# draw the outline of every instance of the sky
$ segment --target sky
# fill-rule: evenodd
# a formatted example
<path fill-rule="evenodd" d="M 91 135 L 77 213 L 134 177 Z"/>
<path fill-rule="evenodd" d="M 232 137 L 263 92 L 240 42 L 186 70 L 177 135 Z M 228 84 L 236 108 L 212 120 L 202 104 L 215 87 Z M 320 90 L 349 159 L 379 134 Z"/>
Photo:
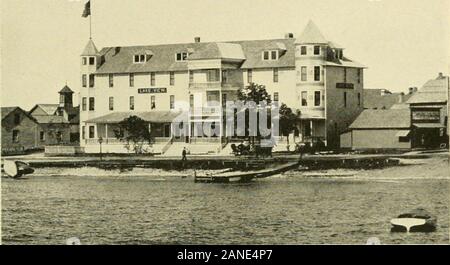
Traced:
<path fill-rule="evenodd" d="M 345 47 L 344 54 L 368 67 L 365 71 L 365 88 L 385 88 L 395 92 L 407 91 L 408 87 L 414 86 L 421 87 L 427 80 L 437 77 L 439 71 L 448 74 L 449 51 L 449 0 L 226 0 L 91 0 L 93 40 L 98 48 L 109 46 L 143 45 L 193 42 L 194 37 L 201 36 L 201 42 L 283 38 L 285 33 L 291 32 L 298 37 L 309 20 L 313 20 L 327 38 Z M 81 18 L 85 0 L 1 0 L 1 106 L 20 106 L 28 110 L 37 103 L 57 103 L 59 98 L 57 92 L 66 84 L 77 93 L 80 86 L 80 55 L 89 38 L 89 18 Z"/>

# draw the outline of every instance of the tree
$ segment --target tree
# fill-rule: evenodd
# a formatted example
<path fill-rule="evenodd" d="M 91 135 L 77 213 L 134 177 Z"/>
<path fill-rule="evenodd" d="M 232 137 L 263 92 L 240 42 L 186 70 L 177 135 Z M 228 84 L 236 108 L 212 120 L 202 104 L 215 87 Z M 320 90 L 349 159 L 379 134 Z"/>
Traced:
<path fill-rule="evenodd" d="M 296 125 L 300 118 L 300 113 L 299 109 L 295 114 L 286 104 L 282 103 L 279 110 L 279 123 L 280 133 L 283 137 L 283 135 L 288 136 L 287 139 L 287 143 L 289 147 L 289 134 L 296 129 Z"/>
<path fill-rule="evenodd" d="M 149 144 L 153 144 L 153 137 L 149 129 L 149 123 L 139 117 L 135 116 L 130 116 L 122 121 L 118 124 L 119 128 L 114 131 L 116 138 L 126 143 L 125 146 L 128 150 L 133 150 L 136 154 L 143 153 L 147 152 L 149 150 L 144 149 L 144 144 L 148 143 Z"/>

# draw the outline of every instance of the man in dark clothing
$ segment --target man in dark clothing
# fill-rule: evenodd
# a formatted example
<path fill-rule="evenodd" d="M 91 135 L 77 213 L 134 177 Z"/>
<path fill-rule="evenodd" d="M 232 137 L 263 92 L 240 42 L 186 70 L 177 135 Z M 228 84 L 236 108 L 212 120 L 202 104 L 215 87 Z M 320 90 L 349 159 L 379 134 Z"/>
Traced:
<path fill-rule="evenodd" d="M 184 147 L 182 153 L 182 161 L 186 161 L 187 159 L 186 155 L 187 155 L 186 147 Z"/>

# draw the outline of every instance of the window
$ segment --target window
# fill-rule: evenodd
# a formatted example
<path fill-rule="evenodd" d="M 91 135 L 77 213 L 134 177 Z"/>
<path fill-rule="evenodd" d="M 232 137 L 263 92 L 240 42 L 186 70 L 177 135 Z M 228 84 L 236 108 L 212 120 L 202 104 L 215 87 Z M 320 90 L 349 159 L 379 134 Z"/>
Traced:
<path fill-rule="evenodd" d="M 314 69 L 314 81 L 320 81 L 320 66 L 315 66 Z"/>
<path fill-rule="evenodd" d="M 267 51 L 263 51 L 263 60 L 278 60 L 278 51 L 276 50 L 271 50 Z"/>
<path fill-rule="evenodd" d="M 212 70 L 208 70 L 206 71 L 207 77 L 207 82 L 219 82 L 220 80 L 220 73 L 218 69 L 210 69 Z"/>
<path fill-rule="evenodd" d="M 359 93 L 357 94 L 358 100 L 358 106 L 361 106 L 361 93 Z"/>
<path fill-rule="evenodd" d="M 311 135 L 312 128 L 311 127 L 311 122 L 306 122 L 305 125 L 305 135 L 306 137 L 310 137 Z"/>
<path fill-rule="evenodd" d="M 302 91 L 301 94 L 301 105 L 303 106 L 305 106 L 309 105 L 307 103 L 307 91 Z"/>
<path fill-rule="evenodd" d="M 86 57 L 82 57 L 82 65 L 86 65 L 87 63 L 87 58 Z"/>
<path fill-rule="evenodd" d="M 175 96 L 174 95 L 170 95 L 170 109 L 174 109 L 175 108 L 174 103 L 175 105 Z"/>
<path fill-rule="evenodd" d="M 150 74 L 150 80 L 151 86 L 155 86 L 156 85 L 155 74 L 156 73 L 152 72 Z"/>
<path fill-rule="evenodd" d="M 400 136 L 399 138 L 399 142 L 409 142 L 410 140 L 408 136 Z"/>
<path fill-rule="evenodd" d="M 189 98 L 189 101 L 190 109 L 193 109 L 194 107 L 194 95 L 191 94 Z"/>
<path fill-rule="evenodd" d="M 175 85 L 175 76 L 174 72 L 170 72 L 170 84 L 171 86 Z"/>
<path fill-rule="evenodd" d="M 89 100 L 89 111 L 94 111 L 95 109 L 95 99 L 94 97 L 90 97 Z"/>
<path fill-rule="evenodd" d="M 314 96 L 314 106 L 320 106 L 321 102 L 321 97 L 320 93 L 321 95 L 320 91 L 315 91 Z"/>
<path fill-rule="evenodd" d="M 358 84 L 361 83 L 361 69 L 358 68 L 357 71 L 357 82 Z"/>
<path fill-rule="evenodd" d="M 95 137 L 95 127 L 93 126 L 89 126 L 89 138 L 91 139 Z"/>
<path fill-rule="evenodd" d="M 225 94 L 222 94 L 222 106 L 225 107 L 226 107 L 227 98 L 227 94 L 223 93 Z"/>
<path fill-rule="evenodd" d="M 274 92 L 273 99 L 274 102 L 278 102 L 279 100 L 279 93 L 278 92 Z"/>
<path fill-rule="evenodd" d="M 94 87 L 95 83 L 95 78 L 94 74 L 90 74 L 89 77 L 89 87 Z"/>
<path fill-rule="evenodd" d="M 252 69 L 248 69 L 247 72 L 247 81 L 248 83 L 252 83 Z"/>
<path fill-rule="evenodd" d="M 89 65 L 94 65 L 95 63 L 95 57 L 89 57 Z"/>
<path fill-rule="evenodd" d="M 129 85 L 130 87 L 134 87 L 134 73 L 130 73 L 129 76 Z"/>
<path fill-rule="evenodd" d="M 307 47 L 305 46 L 301 46 L 301 55 L 307 55 Z"/>
<path fill-rule="evenodd" d="M 277 60 L 278 58 L 278 51 L 271 51 L 271 60 Z"/>
<path fill-rule="evenodd" d="M 176 61 L 183 61 L 187 60 L 188 54 L 187 52 L 180 52 L 182 53 L 177 53 L 176 56 Z"/>
<path fill-rule="evenodd" d="M 130 96 L 129 99 L 129 106 L 130 110 L 134 110 L 134 96 Z"/>
<path fill-rule="evenodd" d="M 307 68 L 306 66 L 302 66 L 301 69 L 301 81 L 307 81 Z"/>
<path fill-rule="evenodd" d="M 227 76 L 228 78 L 227 74 L 227 70 L 222 70 L 222 83 L 227 83 Z"/>
<path fill-rule="evenodd" d="M 344 92 L 343 95 L 344 107 L 347 107 L 347 92 Z"/>
<path fill-rule="evenodd" d="M 155 109 L 156 107 L 155 98 L 154 94 L 152 97 L 151 95 L 151 109 Z"/>
<path fill-rule="evenodd" d="M 192 83 L 194 82 L 194 75 L 193 71 L 189 71 L 189 82 Z"/>
<path fill-rule="evenodd" d="M 138 55 L 134 55 L 134 63 L 145 63 L 146 59 L 146 56 L 143 54 L 136 54 Z"/>
<path fill-rule="evenodd" d="M 85 139 L 85 126 L 82 126 L 82 139 Z"/>
<path fill-rule="evenodd" d="M 40 141 L 45 141 L 45 132 L 44 131 L 40 131 L 39 137 Z"/>
<path fill-rule="evenodd" d="M 278 73 L 278 68 L 274 68 L 273 71 L 273 82 L 276 83 L 278 82 L 279 72 Z"/>
<path fill-rule="evenodd" d="M 114 98 L 113 97 L 109 97 L 109 110 L 112 110 L 110 111 L 114 110 Z"/>
<path fill-rule="evenodd" d="M 14 123 L 15 125 L 19 125 L 20 123 L 20 115 L 21 114 L 18 113 L 14 114 Z"/>
<path fill-rule="evenodd" d="M 109 87 L 113 87 L 114 85 L 114 83 L 113 74 L 109 74 Z"/>
<path fill-rule="evenodd" d="M 82 87 L 87 87 L 87 76 L 88 75 L 84 74 L 82 76 Z"/>
<path fill-rule="evenodd" d="M 87 99 L 88 98 L 84 97 L 82 99 L 82 111 L 86 111 L 87 109 Z"/>
<path fill-rule="evenodd" d="M 320 55 L 320 46 L 314 46 L 314 55 Z"/>
<path fill-rule="evenodd" d="M 344 73 L 344 83 L 347 83 L 347 68 L 344 67 L 343 69 Z"/>
<path fill-rule="evenodd" d="M 19 130 L 13 130 L 12 133 L 12 142 L 17 143 L 19 142 Z"/>

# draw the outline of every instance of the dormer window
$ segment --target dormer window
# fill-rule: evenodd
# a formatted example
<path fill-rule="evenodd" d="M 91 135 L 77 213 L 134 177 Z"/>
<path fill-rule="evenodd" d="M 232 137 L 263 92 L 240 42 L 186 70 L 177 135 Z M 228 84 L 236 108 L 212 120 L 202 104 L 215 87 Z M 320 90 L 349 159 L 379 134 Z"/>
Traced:
<path fill-rule="evenodd" d="M 180 52 L 182 53 L 177 53 L 176 56 L 176 61 L 186 61 L 188 56 L 188 53 L 186 52 Z"/>
<path fill-rule="evenodd" d="M 314 55 L 320 55 L 320 46 L 314 46 Z"/>
<path fill-rule="evenodd" d="M 263 60 L 278 60 L 279 56 L 279 51 L 277 50 L 271 50 L 267 51 L 264 51 L 263 54 Z"/>
<path fill-rule="evenodd" d="M 134 56 L 134 63 L 145 63 L 146 61 L 146 56 L 143 54 L 137 54 L 135 55 Z"/>

